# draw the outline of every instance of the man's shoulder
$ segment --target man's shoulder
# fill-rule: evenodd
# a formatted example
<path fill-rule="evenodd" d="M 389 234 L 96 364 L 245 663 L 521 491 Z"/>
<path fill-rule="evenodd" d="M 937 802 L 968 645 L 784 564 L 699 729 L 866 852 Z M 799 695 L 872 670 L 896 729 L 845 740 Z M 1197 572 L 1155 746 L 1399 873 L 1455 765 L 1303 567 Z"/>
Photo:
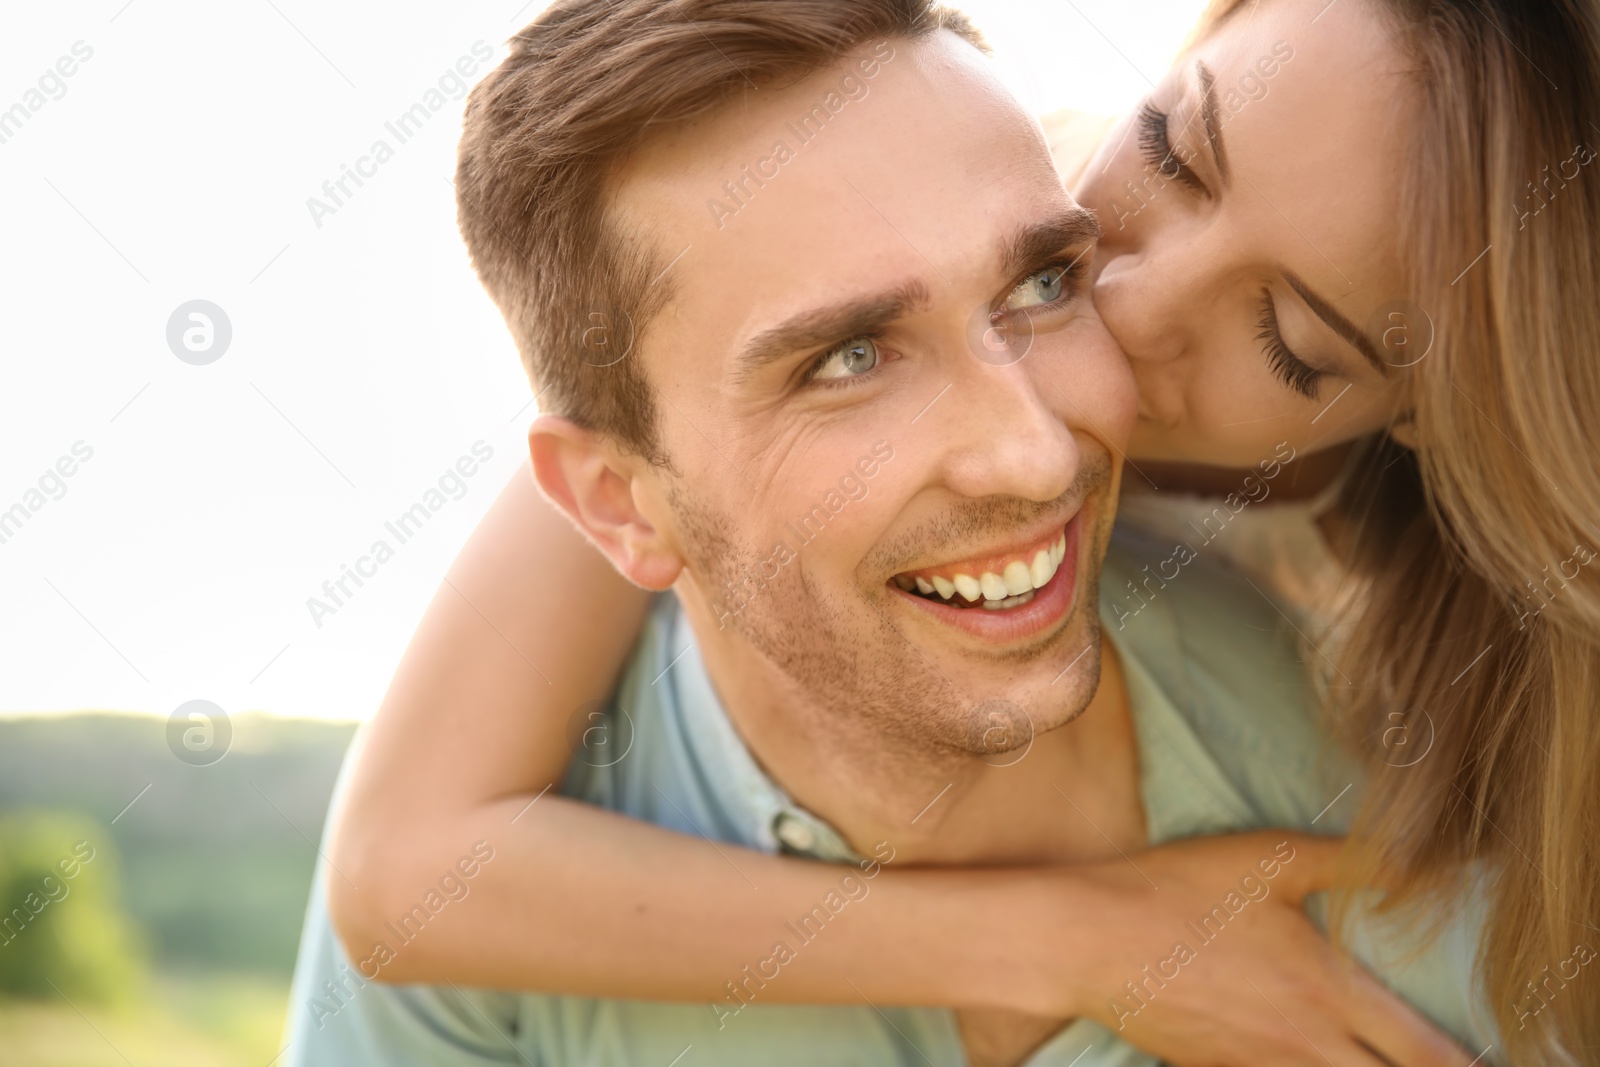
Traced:
<path fill-rule="evenodd" d="M 1102 610 L 1114 639 L 1118 635 L 1140 647 L 1172 646 L 1186 651 L 1197 664 L 1246 663 L 1274 678 L 1292 679 L 1297 689 L 1310 678 L 1299 657 L 1301 637 L 1295 622 L 1274 600 L 1219 551 L 1197 538 L 1168 537 L 1121 523 L 1115 529 L 1107 554 L 1102 580 Z"/>
<path fill-rule="evenodd" d="M 410 940 L 425 933 L 410 915 L 390 924 L 383 941 L 357 953 L 359 960 L 348 955 L 331 925 L 320 880 L 313 889 L 302 934 L 287 1019 L 289 1043 L 282 1058 L 283 1067 L 344 1067 L 373 1063 L 402 1067 L 512 1062 L 521 1054 L 510 1035 L 516 1034 L 520 995 L 511 992 L 467 991 L 454 986 L 390 985 L 377 982 L 382 966 L 407 950 Z"/>
<path fill-rule="evenodd" d="M 1107 636 L 1136 673 L 1159 693 L 1158 708 L 1134 708 L 1148 723 L 1159 721 L 1169 733 L 1182 732 L 1192 745 L 1174 748 L 1189 762 L 1202 761 L 1235 793 L 1255 825 L 1307 826 L 1331 798 L 1328 784 L 1351 782 L 1352 765 L 1329 731 L 1308 657 L 1317 656 L 1289 615 L 1219 553 L 1189 542 L 1167 540 L 1132 527 L 1119 527 L 1107 558 L 1101 589 L 1102 622 Z"/>

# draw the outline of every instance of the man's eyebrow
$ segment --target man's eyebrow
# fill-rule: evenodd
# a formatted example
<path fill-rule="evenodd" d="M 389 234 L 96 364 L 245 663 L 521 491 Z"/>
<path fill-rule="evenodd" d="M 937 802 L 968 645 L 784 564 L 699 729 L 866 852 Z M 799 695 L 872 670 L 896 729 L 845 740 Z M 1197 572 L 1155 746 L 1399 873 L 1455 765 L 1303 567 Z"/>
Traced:
<path fill-rule="evenodd" d="M 796 352 L 871 334 L 911 311 L 924 307 L 930 302 L 930 294 L 924 282 L 912 280 L 883 293 L 852 299 L 835 305 L 803 311 L 753 337 L 737 357 L 735 371 L 739 380 L 746 380 L 767 365 Z"/>
<path fill-rule="evenodd" d="M 803 311 L 751 338 L 737 358 L 734 370 L 739 380 L 746 380 L 764 367 L 797 352 L 872 334 L 892 322 L 931 303 L 931 295 L 924 282 L 913 280 L 881 293 L 849 300 L 835 305 Z M 1102 233 L 1097 217 L 1085 208 L 1075 206 L 1046 219 L 1020 227 L 1004 244 L 1001 254 L 1003 273 L 1009 276 L 1034 267 L 1046 259 L 1078 245 L 1090 246 Z"/>
<path fill-rule="evenodd" d="M 1201 113 L 1208 141 L 1211 147 L 1215 162 L 1224 184 L 1228 184 L 1231 179 L 1228 159 L 1221 133 L 1218 98 L 1215 86 L 1215 77 L 1203 61 L 1197 61 L 1196 66 L 1198 79 L 1202 90 L 1202 104 Z"/>
<path fill-rule="evenodd" d="M 1319 318 L 1351 345 L 1381 374 L 1387 377 L 1390 367 L 1369 337 L 1330 303 L 1314 291 L 1301 279 L 1289 270 L 1280 267 L 1280 272 L 1287 282 Z"/>
<path fill-rule="evenodd" d="M 1009 277 L 1038 266 L 1045 260 L 1077 245 L 1089 246 L 1099 239 L 1101 230 L 1097 217 L 1086 209 L 1075 206 L 1050 218 L 1022 226 L 1007 241 L 1002 252 L 1002 273 Z"/>

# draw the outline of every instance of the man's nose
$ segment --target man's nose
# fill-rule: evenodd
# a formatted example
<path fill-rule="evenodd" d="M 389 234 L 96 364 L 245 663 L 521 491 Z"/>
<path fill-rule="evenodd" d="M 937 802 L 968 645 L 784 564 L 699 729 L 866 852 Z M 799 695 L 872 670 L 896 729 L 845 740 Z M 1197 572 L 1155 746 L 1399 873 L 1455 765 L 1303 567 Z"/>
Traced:
<path fill-rule="evenodd" d="M 1008 496 L 1043 502 L 1057 499 L 1071 487 L 1079 471 L 1080 453 L 1070 427 L 1057 411 L 1058 399 L 1048 395 L 1052 384 L 1031 373 L 1025 357 L 1001 366 L 968 353 L 953 361 L 958 369 L 939 405 L 945 406 L 936 424 L 945 449 L 945 479 L 952 492 L 965 497 Z"/>

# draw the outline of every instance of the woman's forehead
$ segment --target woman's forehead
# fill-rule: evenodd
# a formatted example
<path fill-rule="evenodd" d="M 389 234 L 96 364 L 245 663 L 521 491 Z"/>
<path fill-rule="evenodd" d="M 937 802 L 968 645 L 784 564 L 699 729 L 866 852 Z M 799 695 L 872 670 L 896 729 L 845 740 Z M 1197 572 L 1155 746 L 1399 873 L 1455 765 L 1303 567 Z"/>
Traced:
<path fill-rule="evenodd" d="M 1335 3 L 1315 24 L 1301 16 L 1320 5 L 1281 0 L 1227 20 L 1183 59 L 1188 68 L 1178 73 L 1195 96 L 1209 72 L 1217 107 L 1215 143 L 1226 153 L 1231 174 L 1231 210 L 1243 241 L 1258 237 L 1264 254 L 1272 252 L 1295 274 L 1315 281 L 1337 302 L 1340 294 L 1367 292 L 1378 301 L 1400 284 L 1401 180 L 1409 164 L 1411 120 L 1416 91 L 1401 44 L 1378 15 L 1364 2 Z"/>

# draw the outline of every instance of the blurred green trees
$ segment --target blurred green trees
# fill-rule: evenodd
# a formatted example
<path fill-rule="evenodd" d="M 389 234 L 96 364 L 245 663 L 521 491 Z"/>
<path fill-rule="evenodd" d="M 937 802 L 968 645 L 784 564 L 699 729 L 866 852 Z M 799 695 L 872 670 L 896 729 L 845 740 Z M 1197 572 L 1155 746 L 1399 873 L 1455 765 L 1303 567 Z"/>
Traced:
<path fill-rule="evenodd" d="M 70 814 L 25 810 L 0 817 L 0 993 L 34 997 L 54 997 L 57 989 L 71 999 L 100 1003 L 117 1001 L 143 985 L 146 955 L 142 936 L 123 910 L 119 897 L 118 857 L 108 832 L 89 820 Z"/>
<path fill-rule="evenodd" d="M 284 1005 L 328 799 L 355 724 L 294 720 L 249 713 L 232 716 L 233 738 L 225 759 L 208 766 L 189 765 L 169 747 L 167 714 L 0 715 L 0 1066 L 124 1067 L 128 1064 L 191 1064 L 197 1067 L 262 1067 L 281 1053 Z M 95 856 L 68 882 L 58 866 L 80 840 Z M 18 906 L 29 922 L 19 928 Z"/>
<path fill-rule="evenodd" d="M 122 714 L 0 717 L 0 818 L 14 810 L 70 811 L 105 829 L 120 859 L 121 902 L 148 938 L 152 966 L 158 973 L 229 970 L 286 977 L 291 973 L 329 797 L 354 725 L 235 714 L 231 749 L 218 764 L 196 767 L 178 760 L 168 745 L 165 717 Z"/>

